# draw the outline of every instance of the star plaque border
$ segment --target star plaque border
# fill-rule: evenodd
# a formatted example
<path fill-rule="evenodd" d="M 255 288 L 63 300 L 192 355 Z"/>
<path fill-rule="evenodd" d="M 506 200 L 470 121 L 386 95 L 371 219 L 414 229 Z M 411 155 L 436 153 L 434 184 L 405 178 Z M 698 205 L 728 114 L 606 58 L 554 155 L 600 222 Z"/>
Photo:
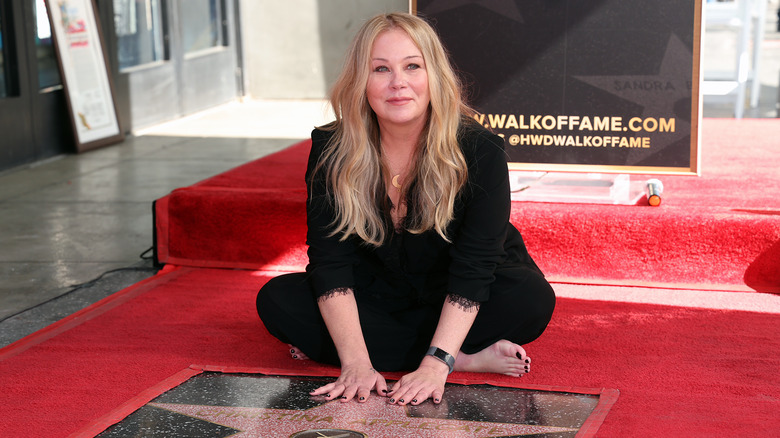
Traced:
<path fill-rule="evenodd" d="M 143 392 L 72 436 L 76 437 L 113 436 L 109 432 L 126 418 L 141 415 L 142 421 L 162 424 L 160 412 L 183 419 L 192 428 L 212 427 L 225 436 L 261 436 L 271 427 L 287 429 L 274 431 L 284 437 L 315 430 L 327 437 L 329 429 L 340 436 L 381 436 L 388 433 L 392 436 L 441 436 L 508 436 L 593 437 L 620 394 L 616 389 L 507 384 L 506 380 L 473 380 L 455 377 L 448 379 L 449 406 L 442 409 L 447 398 L 439 405 L 427 402 L 415 407 L 391 405 L 383 398 L 372 396 L 367 402 L 351 404 L 348 409 L 337 401 L 316 400 L 308 395 L 308 385 L 320 385 L 324 376 L 302 376 L 278 369 L 206 366 L 192 365 Z M 233 375 L 254 381 L 264 380 L 278 386 L 283 382 L 294 382 L 297 387 L 284 393 L 301 395 L 273 397 L 274 405 L 260 405 L 248 399 L 239 407 L 222 402 L 206 392 L 179 391 L 179 386 L 198 384 L 193 378 L 224 379 Z M 573 417 L 565 420 L 573 424 L 552 421 L 518 421 L 512 417 L 522 402 L 517 405 L 510 404 L 516 397 L 575 405 Z M 501 401 L 502 413 L 494 415 L 492 407 L 475 414 L 473 400 L 483 404 L 486 397 Z M 467 418 L 457 413 L 458 406 L 472 412 Z M 455 395 L 458 391 L 465 396 L 459 399 Z M 251 394 L 266 391 L 247 391 Z M 159 411 L 150 416 L 149 411 Z M 480 393 L 472 400 L 473 393 Z"/>

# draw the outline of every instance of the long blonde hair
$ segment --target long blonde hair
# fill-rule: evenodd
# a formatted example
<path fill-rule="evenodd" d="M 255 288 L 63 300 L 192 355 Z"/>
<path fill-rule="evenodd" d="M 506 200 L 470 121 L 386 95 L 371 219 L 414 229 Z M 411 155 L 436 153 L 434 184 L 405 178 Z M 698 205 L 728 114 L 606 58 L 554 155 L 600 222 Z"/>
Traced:
<path fill-rule="evenodd" d="M 459 192 L 467 180 L 467 164 L 458 144 L 458 127 L 475 113 L 462 99 L 461 86 L 442 44 L 432 27 L 422 19 L 413 15 L 401 13 L 377 15 L 365 23 L 355 37 L 347 53 L 345 65 L 331 92 L 330 100 L 337 121 L 320 128 L 334 132 L 330 142 L 320 159 L 316 170 L 325 172 L 328 190 L 332 193 L 337 216 L 333 224 L 332 235 L 341 234 L 342 241 L 354 233 L 368 244 L 379 246 L 384 242 L 387 232 L 380 203 L 385 192 L 380 153 L 379 128 L 376 117 L 367 100 L 366 91 L 370 67 L 370 55 L 375 40 L 382 33 L 392 29 L 400 29 L 406 32 L 422 53 L 428 74 L 430 100 L 428 120 L 420 139 L 410 180 L 401 193 L 401 199 L 410 199 L 408 211 L 411 215 L 406 222 L 408 232 L 420 233 L 433 229 L 444 239 L 449 241 L 446 230 L 453 217 L 454 205 Z"/>

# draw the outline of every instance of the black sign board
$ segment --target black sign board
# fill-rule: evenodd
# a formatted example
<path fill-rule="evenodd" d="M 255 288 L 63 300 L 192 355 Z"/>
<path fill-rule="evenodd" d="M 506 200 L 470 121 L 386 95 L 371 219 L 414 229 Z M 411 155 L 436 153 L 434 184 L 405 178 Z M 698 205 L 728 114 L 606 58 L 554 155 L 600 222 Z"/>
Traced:
<path fill-rule="evenodd" d="M 412 12 L 424 17 L 436 28 L 469 90 L 469 102 L 479 111 L 478 121 L 505 138 L 512 170 L 663 174 L 699 174 L 698 148 L 700 119 L 699 58 L 701 31 L 701 0 L 418 0 L 411 3 Z"/>

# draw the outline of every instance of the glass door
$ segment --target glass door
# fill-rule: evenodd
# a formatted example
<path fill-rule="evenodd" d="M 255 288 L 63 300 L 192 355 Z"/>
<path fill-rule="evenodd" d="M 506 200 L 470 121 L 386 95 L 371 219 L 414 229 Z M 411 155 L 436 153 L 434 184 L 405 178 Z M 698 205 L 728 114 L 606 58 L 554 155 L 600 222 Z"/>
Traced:
<path fill-rule="evenodd" d="M 0 98 L 4 98 L 8 96 L 6 75 L 7 76 L 6 70 L 8 67 L 5 61 L 7 57 L 5 54 L 5 48 L 3 44 L 3 25 L 2 20 L 4 15 L 2 9 L 0 9 Z"/>
<path fill-rule="evenodd" d="M 38 73 L 38 90 L 43 93 L 62 89 L 62 81 L 57 60 L 55 49 L 53 43 L 51 27 L 45 5 L 44 0 L 35 0 L 33 7 L 33 13 L 35 17 L 35 30 L 34 35 L 36 58 L 36 62 Z"/>
<path fill-rule="evenodd" d="M 120 71 L 127 72 L 136 67 L 153 65 L 162 62 L 166 59 L 164 41 L 163 12 L 160 0 L 146 0 L 141 2 L 133 0 L 113 0 L 115 32 L 117 37 L 117 57 Z"/>
<path fill-rule="evenodd" d="M 75 141 L 64 89 L 53 40 L 51 27 L 44 0 L 25 0 L 30 8 L 32 19 L 32 29 L 28 34 L 28 41 L 31 41 L 30 69 L 31 73 L 30 94 L 33 116 L 31 121 L 33 132 L 33 137 L 39 158 L 44 158 L 62 153 L 75 151 Z"/>
<path fill-rule="evenodd" d="M 117 97 L 118 111 L 123 127 L 129 130 L 172 119 L 181 115 L 177 82 L 177 68 L 171 57 L 171 26 L 170 1 L 156 0 L 113 0 L 110 4 L 113 19 L 106 27 L 106 34 L 113 32 L 115 39 L 114 57 L 113 62 L 117 69 L 115 92 Z"/>
<path fill-rule="evenodd" d="M 178 5 L 178 25 L 181 44 L 181 86 L 182 108 L 185 113 L 190 113 L 207 108 L 235 99 L 238 95 L 237 62 L 237 48 L 230 29 L 234 28 L 233 2 L 226 0 L 179 0 Z"/>
<path fill-rule="evenodd" d="M 222 33 L 222 17 L 223 1 L 217 0 L 189 0 L 186 4 L 179 3 L 179 14 L 181 25 L 182 48 L 185 56 L 197 56 L 198 53 L 223 46 Z"/>
<path fill-rule="evenodd" d="M 27 45 L 24 36 L 24 27 L 22 4 L 16 2 L 2 1 L 0 5 L 0 134 L 0 170 L 2 170 L 34 160 L 36 156 L 35 146 L 32 138 L 31 115 L 31 102 L 29 96 L 27 59 L 26 54 Z"/>
<path fill-rule="evenodd" d="M 236 34 L 233 17 L 235 0 L 113 0 L 113 31 L 116 36 L 116 62 L 118 66 L 117 91 L 120 115 L 123 126 L 129 129 L 142 127 L 168 120 L 230 101 L 238 97 L 237 64 L 237 49 L 234 39 L 228 36 Z"/>

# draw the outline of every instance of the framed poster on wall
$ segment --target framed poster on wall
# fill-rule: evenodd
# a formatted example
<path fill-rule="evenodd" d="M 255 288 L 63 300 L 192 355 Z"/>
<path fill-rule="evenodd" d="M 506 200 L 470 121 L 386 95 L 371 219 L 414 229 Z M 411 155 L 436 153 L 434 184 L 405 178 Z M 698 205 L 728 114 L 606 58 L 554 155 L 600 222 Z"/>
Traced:
<path fill-rule="evenodd" d="M 511 170 L 695 175 L 699 173 L 700 81 L 699 58 L 701 38 L 702 0 L 521 0 L 487 1 L 411 0 L 411 11 L 427 19 L 439 33 L 469 92 L 469 101 L 478 112 L 477 121 L 505 138 Z"/>
<path fill-rule="evenodd" d="M 93 0 L 46 0 L 46 5 L 50 20 L 69 109 L 78 152 L 122 141 L 123 135 L 119 123 L 109 74 Z"/>

